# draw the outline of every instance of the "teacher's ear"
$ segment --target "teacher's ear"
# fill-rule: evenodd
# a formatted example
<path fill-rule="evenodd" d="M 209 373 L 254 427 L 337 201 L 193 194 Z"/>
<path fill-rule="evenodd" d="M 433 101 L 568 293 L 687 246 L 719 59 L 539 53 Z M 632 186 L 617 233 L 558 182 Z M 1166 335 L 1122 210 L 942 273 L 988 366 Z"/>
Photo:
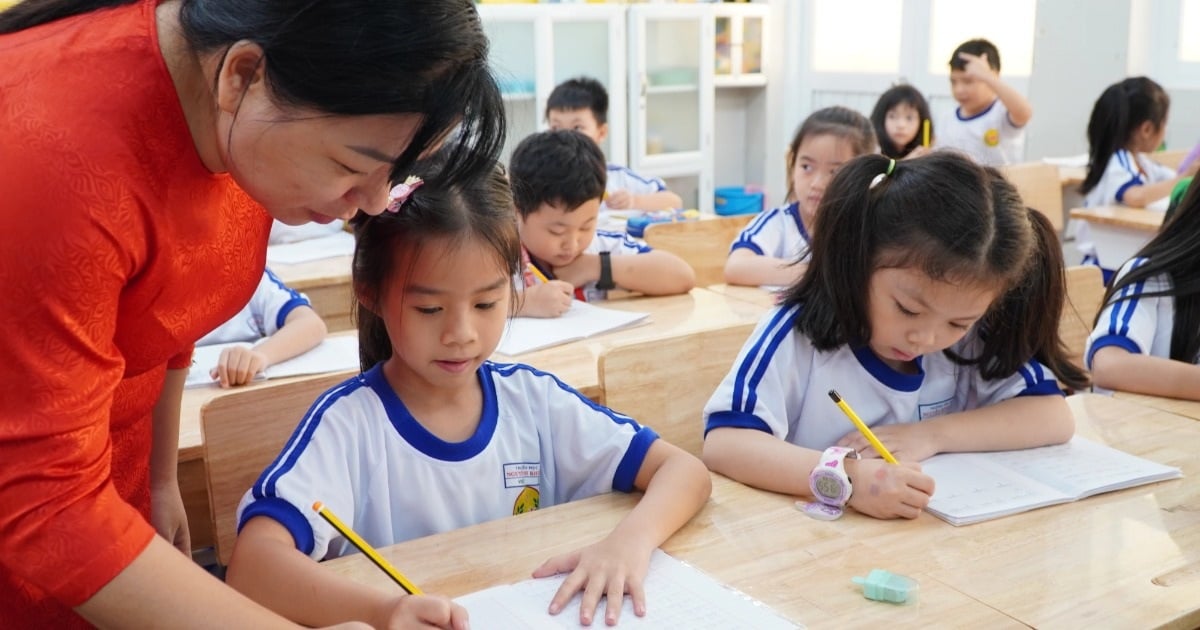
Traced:
<path fill-rule="evenodd" d="M 261 46 L 248 40 L 240 40 L 227 49 L 218 67 L 215 82 L 217 104 L 220 110 L 232 115 L 236 114 L 242 103 L 251 90 L 263 90 L 261 96 L 267 98 L 271 95 L 266 92 L 265 75 L 265 54 Z"/>

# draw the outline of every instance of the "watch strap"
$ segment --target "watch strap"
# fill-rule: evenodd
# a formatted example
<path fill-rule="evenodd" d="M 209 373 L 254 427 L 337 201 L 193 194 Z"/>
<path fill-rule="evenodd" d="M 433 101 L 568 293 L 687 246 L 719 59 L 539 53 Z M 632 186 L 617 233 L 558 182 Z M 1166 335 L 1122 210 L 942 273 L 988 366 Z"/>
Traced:
<path fill-rule="evenodd" d="M 600 270 L 599 278 L 596 284 L 596 288 L 602 290 L 611 290 L 616 288 L 612 275 L 611 252 L 599 252 Z"/>

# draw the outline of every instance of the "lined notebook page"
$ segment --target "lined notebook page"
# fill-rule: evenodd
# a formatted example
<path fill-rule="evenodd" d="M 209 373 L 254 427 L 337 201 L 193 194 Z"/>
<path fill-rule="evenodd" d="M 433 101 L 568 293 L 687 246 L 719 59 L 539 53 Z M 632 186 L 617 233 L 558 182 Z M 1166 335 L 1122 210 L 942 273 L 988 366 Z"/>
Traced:
<path fill-rule="evenodd" d="M 565 314 L 557 318 L 537 318 L 515 317 L 508 321 L 499 346 L 496 351 L 505 355 L 513 356 L 539 349 L 582 339 L 637 323 L 647 318 L 649 314 L 602 308 L 576 299 Z"/>
<path fill-rule="evenodd" d="M 763 605 L 720 583 L 696 569 L 657 549 L 652 556 L 646 581 L 647 613 L 643 618 L 634 615 L 631 598 L 625 597 L 618 627 L 643 629 L 684 628 L 694 630 L 778 630 L 802 628 L 799 624 L 789 621 Z M 550 601 L 566 576 L 561 575 L 490 588 L 458 598 L 458 602 L 469 610 L 472 630 L 491 630 L 580 628 L 578 613 L 581 594 L 577 594 L 563 611 L 553 617 L 546 612 Z M 605 628 L 603 599 L 593 618 L 592 628 Z"/>
<path fill-rule="evenodd" d="M 937 455 L 922 462 L 922 471 L 936 479 L 936 490 L 928 506 L 930 512 L 955 525 L 968 524 L 1058 503 L 1066 503 L 1097 494 L 1183 476 L 1179 470 L 1077 436 L 1065 444 L 1039 448 L 989 453 L 958 453 Z"/>

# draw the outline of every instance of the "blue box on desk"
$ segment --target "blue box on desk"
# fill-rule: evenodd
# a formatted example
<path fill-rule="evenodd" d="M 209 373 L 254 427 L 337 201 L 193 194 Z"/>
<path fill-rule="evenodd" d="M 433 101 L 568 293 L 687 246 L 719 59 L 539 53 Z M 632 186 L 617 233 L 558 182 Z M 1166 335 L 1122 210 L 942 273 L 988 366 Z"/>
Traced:
<path fill-rule="evenodd" d="M 678 209 L 647 212 L 630 217 L 626 223 L 626 233 L 636 238 L 643 238 L 646 228 L 650 225 L 656 223 L 667 223 L 683 221 L 693 221 L 699 219 L 699 212 L 695 210 L 687 210 Z"/>
<path fill-rule="evenodd" d="M 757 213 L 763 211 L 764 197 L 763 192 L 740 186 L 730 186 L 715 188 L 714 212 L 719 215 L 736 215 Z"/>

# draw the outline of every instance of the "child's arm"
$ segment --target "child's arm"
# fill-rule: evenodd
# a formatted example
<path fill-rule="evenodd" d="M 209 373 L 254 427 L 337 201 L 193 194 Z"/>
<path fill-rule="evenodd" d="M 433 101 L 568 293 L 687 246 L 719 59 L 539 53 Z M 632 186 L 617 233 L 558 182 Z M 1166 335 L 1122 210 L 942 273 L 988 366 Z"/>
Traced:
<path fill-rule="evenodd" d="M 608 208 L 616 210 L 631 209 L 653 211 L 683 208 L 682 198 L 677 194 L 665 189 L 660 191 L 640 194 L 634 194 L 627 190 L 614 190 L 605 197 L 605 204 Z"/>
<path fill-rule="evenodd" d="M 1092 357 L 1091 362 L 1094 384 L 1105 389 L 1126 391 L 1158 396 L 1195 400 L 1200 400 L 1200 366 L 1157 356 L 1133 353 L 1118 346 L 1105 346 L 1098 349 Z"/>
<path fill-rule="evenodd" d="M 644 616 L 646 608 L 643 586 L 651 553 L 688 521 L 704 505 L 711 493 L 711 478 L 704 466 L 697 458 L 660 439 L 651 445 L 636 477 L 635 486 L 646 493 L 635 507 L 605 539 L 576 551 L 549 559 L 533 572 L 535 578 L 571 571 L 550 603 L 550 614 L 558 614 L 578 590 L 584 590 L 579 616 L 581 625 L 590 625 L 601 595 L 607 594 L 609 601 L 621 601 L 625 592 L 630 592 L 636 615 Z M 621 605 L 606 606 L 606 623 L 611 626 L 618 622 Z"/>
<path fill-rule="evenodd" d="M 672 295 L 686 293 L 695 287 L 695 272 L 686 262 L 672 253 L 660 250 L 654 250 L 634 255 L 614 255 L 610 257 L 613 281 L 618 288 L 650 295 Z M 598 280 L 600 276 L 600 255 L 584 253 L 567 265 L 553 269 L 557 278 L 569 282 L 574 286 L 581 286 Z"/>
<path fill-rule="evenodd" d="M 819 464 L 820 452 L 794 445 L 765 432 L 753 429 L 723 427 L 710 430 L 704 441 L 703 458 L 708 467 L 714 471 L 751 486 L 792 495 L 813 498 L 809 483 L 810 472 Z M 848 505 L 861 513 L 878 518 L 916 518 L 927 504 L 934 491 L 934 480 L 920 471 L 920 465 L 913 463 L 889 464 L 877 459 L 845 459 L 846 471 L 854 487 Z"/>
<path fill-rule="evenodd" d="M 226 576 L 226 582 L 252 599 L 288 618 L 308 626 L 326 625 L 354 620 L 367 622 L 377 628 L 408 627 L 425 627 L 418 624 L 463 630 L 467 627 L 467 613 L 462 607 L 443 597 L 406 595 L 401 592 L 390 593 L 357 583 L 324 568 L 296 548 L 291 535 L 282 525 L 268 517 L 258 516 L 248 521 L 239 534 Z"/>
<path fill-rule="evenodd" d="M 731 284 L 755 286 L 766 285 L 788 286 L 794 283 L 803 273 L 807 266 L 806 264 L 796 264 L 792 261 L 769 256 L 759 255 L 747 248 L 739 248 L 731 252 L 724 267 L 725 281 Z"/>
<path fill-rule="evenodd" d="M 1142 208 L 1169 195 L 1183 177 L 1176 177 L 1171 179 L 1148 184 L 1130 186 L 1125 191 L 1121 201 L 1124 205 L 1136 208 Z"/>
<path fill-rule="evenodd" d="M 1064 398 L 1059 395 L 1029 395 L 1013 398 L 979 408 L 912 423 L 892 424 L 876 427 L 872 431 L 894 456 L 910 461 L 921 461 L 940 452 L 995 451 L 1021 449 L 1064 443 L 1074 435 L 1074 418 Z M 838 443 L 873 457 L 879 456 L 857 431 L 845 435 Z"/>
<path fill-rule="evenodd" d="M 963 69 L 968 75 L 989 85 L 1008 111 L 1008 115 L 1012 124 L 1017 127 L 1022 127 L 1027 124 L 1032 117 L 1033 113 L 1032 107 L 1027 98 L 1014 88 L 1003 81 L 996 72 L 992 70 L 988 63 L 986 53 L 978 56 L 960 52 L 959 57 L 967 62 Z"/>
<path fill-rule="evenodd" d="M 237 346 L 223 350 L 217 365 L 209 373 L 223 387 L 243 385 L 252 381 L 255 375 L 271 365 L 299 355 L 319 345 L 327 335 L 327 326 L 310 306 L 297 306 L 288 313 L 284 325 L 273 334 L 253 347 Z"/>
<path fill-rule="evenodd" d="M 535 284 L 524 288 L 519 297 L 515 316 L 542 318 L 552 318 L 561 316 L 569 309 L 574 298 L 574 287 L 570 283 L 555 279 L 548 282 Z"/>

